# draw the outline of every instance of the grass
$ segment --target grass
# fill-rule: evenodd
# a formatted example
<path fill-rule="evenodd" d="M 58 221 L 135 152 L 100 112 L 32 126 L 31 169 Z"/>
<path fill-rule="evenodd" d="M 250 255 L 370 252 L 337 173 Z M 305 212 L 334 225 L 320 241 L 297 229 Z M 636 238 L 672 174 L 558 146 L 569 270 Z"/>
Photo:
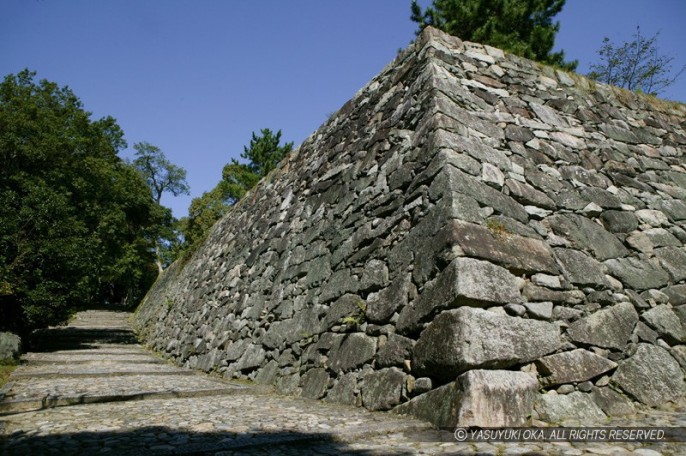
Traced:
<path fill-rule="evenodd" d="M 16 366 L 17 365 L 0 365 L 0 387 L 4 386 L 9 380 L 10 374 L 15 370 Z"/>

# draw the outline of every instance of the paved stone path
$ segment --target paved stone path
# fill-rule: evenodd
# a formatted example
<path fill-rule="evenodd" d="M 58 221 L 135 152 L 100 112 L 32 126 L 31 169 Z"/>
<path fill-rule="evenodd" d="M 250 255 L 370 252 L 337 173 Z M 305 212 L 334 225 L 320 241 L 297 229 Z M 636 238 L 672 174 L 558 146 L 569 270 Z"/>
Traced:
<path fill-rule="evenodd" d="M 649 456 L 686 454 L 686 443 L 641 444 L 625 442 L 617 443 L 510 443 L 456 442 L 449 434 L 431 431 L 427 423 L 387 413 L 371 412 L 347 406 L 278 395 L 264 388 L 232 382 L 172 366 L 144 349 L 137 343 L 129 325 L 129 313 L 88 310 L 80 313 L 67 327 L 45 329 L 36 339 L 34 351 L 23 356 L 23 364 L 12 374 L 6 395 L 0 403 L 0 455 L 40 455 L 59 454 L 84 456 L 94 454 L 127 455 L 299 455 L 303 454 L 404 455 L 458 454 L 463 455 L 634 455 Z M 686 426 L 686 405 L 633 417 L 629 420 L 615 420 L 611 424 L 621 426 Z"/>

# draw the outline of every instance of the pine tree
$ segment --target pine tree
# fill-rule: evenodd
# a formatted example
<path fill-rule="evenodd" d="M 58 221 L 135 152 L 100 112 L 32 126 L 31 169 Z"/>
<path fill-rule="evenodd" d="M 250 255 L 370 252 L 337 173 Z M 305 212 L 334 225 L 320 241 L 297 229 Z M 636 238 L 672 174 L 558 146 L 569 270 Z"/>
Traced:
<path fill-rule="evenodd" d="M 559 29 L 559 22 L 553 22 L 552 18 L 562 10 L 566 0 L 434 0 L 432 5 L 423 12 L 416 0 L 413 0 L 411 6 L 411 19 L 419 24 L 418 33 L 429 25 L 465 40 L 490 45 L 523 57 L 568 70 L 575 70 L 577 61 L 564 62 L 564 51 L 552 52 L 555 36 Z"/>

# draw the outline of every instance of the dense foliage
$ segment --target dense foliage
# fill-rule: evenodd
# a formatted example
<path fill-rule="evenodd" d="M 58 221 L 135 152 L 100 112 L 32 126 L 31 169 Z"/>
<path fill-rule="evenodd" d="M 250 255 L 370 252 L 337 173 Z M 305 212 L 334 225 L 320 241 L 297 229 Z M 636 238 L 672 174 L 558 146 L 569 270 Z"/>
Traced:
<path fill-rule="evenodd" d="M 553 22 L 552 18 L 562 10 L 566 0 L 435 0 L 425 11 L 413 0 L 411 6 L 411 19 L 419 24 L 418 34 L 425 26 L 431 25 L 464 40 L 490 45 L 523 57 L 569 70 L 575 70 L 577 61 L 564 62 L 564 52 L 552 52 L 556 33 L 559 31 L 559 22 Z"/>
<path fill-rule="evenodd" d="M 601 82 L 636 91 L 657 95 L 676 81 L 679 76 L 686 70 L 686 65 L 676 72 L 672 71 L 673 57 L 662 55 L 658 52 L 657 43 L 658 33 L 649 38 L 642 35 L 638 26 L 632 40 L 619 45 L 612 43 L 608 37 L 604 38 L 602 46 L 598 51 L 600 62 L 592 65 L 589 77 Z"/>
<path fill-rule="evenodd" d="M 118 303 L 134 303 L 141 298 L 157 275 L 153 248 L 158 228 L 168 214 L 155 200 L 143 177 L 136 168 L 120 159 L 117 154 L 125 145 L 122 131 L 111 116 L 93 121 L 71 89 L 43 80 L 36 82 L 34 73 L 25 70 L 18 74 L 7 76 L 0 85 L 0 327 L 20 331 L 60 321 L 78 307 Z"/>
<path fill-rule="evenodd" d="M 188 251 L 193 251 L 195 247 L 205 239 L 209 230 L 214 224 L 221 217 L 253 187 L 277 165 L 293 148 L 293 142 L 280 146 L 281 134 L 280 130 L 275 134 L 269 129 L 261 129 L 261 135 L 257 136 L 253 131 L 249 146 L 245 146 L 241 157 L 247 163 L 241 163 L 234 159 L 224 167 L 221 180 L 214 189 L 193 200 L 189 209 L 189 216 L 182 220 L 182 230 Z"/>

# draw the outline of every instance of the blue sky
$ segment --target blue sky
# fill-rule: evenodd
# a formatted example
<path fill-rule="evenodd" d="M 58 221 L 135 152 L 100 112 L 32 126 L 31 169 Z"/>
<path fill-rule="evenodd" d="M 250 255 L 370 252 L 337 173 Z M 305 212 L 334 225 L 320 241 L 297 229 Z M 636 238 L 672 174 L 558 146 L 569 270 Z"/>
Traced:
<path fill-rule="evenodd" d="M 96 119 L 111 114 L 124 130 L 129 147 L 121 156 L 132 157 L 133 144 L 144 140 L 160 147 L 171 161 L 187 170 L 191 196 L 164 199 L 177 217 L 185 216 L 191 199 L 212 188 L 220 180 L 223 164 L 239 156 L 254 131 L 266 128 L 283 131 L 283 138 L 298 145 L 394 58 L 398 49 L 406 47 L 414 36 L 415 24 L 409 20 L 409 0 L 187 0 L 0 0 L 0 76 L 28 68 L 38 72 L 38 76 L 70 87 Z M 638 24 L 647 37 L 659 31 L 659 52 L 675 57 L 674 67 L 686 65 L 686 3 L 682 0 L 568 0 L 561 14 L 555 18 L 561 22 L 555 49 L 564 49 L 568 59 L 579 59 L 578 73 L 586 73 L 590 64 L 598 60 L 596 52 L 605 35 L 618 42 L 629 40 Z M 686 103 L 686 74 L 662 96 Z M 419 1 L 425 7 L 430 0 Z"/>

